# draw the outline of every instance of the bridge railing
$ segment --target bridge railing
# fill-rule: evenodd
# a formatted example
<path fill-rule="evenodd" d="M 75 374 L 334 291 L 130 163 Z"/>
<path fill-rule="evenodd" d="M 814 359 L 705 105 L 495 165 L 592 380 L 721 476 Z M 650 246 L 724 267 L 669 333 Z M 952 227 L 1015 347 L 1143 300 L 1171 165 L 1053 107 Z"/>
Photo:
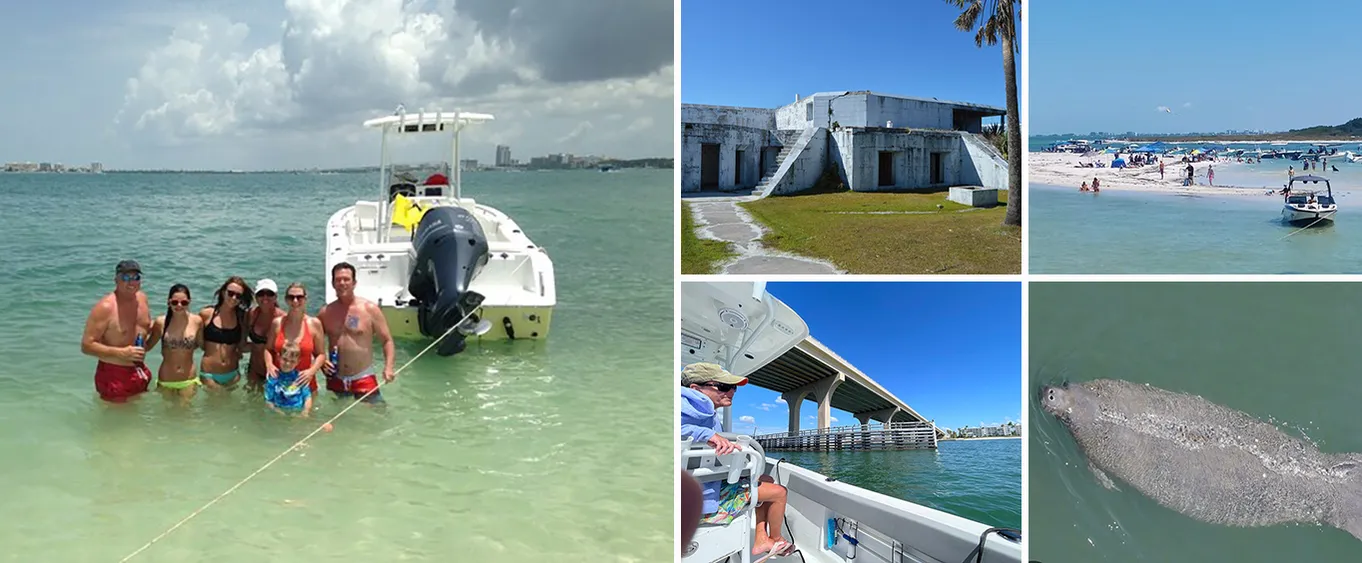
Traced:
<path fill-rule="evenodd" d="M 888 423 L 840 426 L 823 429 L 809 429 L 792 432 L 769 433 L 753 437 L 767 450 L 894 450 L 932 448 L 937 448 L 937 431 L 930 422 L 894 422 Z"/>

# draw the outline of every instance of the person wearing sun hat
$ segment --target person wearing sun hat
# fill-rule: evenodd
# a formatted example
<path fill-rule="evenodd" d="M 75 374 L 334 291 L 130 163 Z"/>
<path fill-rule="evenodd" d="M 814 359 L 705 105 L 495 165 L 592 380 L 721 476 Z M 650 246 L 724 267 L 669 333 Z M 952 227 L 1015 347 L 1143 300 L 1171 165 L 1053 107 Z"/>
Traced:
<path fill-rule="evenodd" d="M 265 347 L 267 334 L 275 319 L 285 316 L 286 312 L 278 306 L 278 289 L 275 280 L 264 278 L 255 283 L 255 304 L 247 314 L 246 322 L 249 329 L 247 335 L 250 345 L 250 357 L 245 388 L 250 391 L 263 391 L 266 374 Z"/>
<path fill-rule="evenodd" d="M 683 368 L 680 381 L 682 389 L 681 428 L 682 437 L 691 439 L 695 443 L 707 443 L 715 449 L 717 455 L 725 455 L 738 449 L 737 445 L 718 434 L 722 429 L 722 421 L 717 411 L 721 406 L 731 408 L 737 388 L 748 384 L 748 378 L 734 375 L 715 363 L 702 362 L 688 365 Z M 761 476 L 758 495 L 756 536 L 752 550 L 753 555 L 760 555 L 769 551 L 776 555 L 788 555 L 795 546 L 780 536 L 786 502 L 786 488 L 776 484 L 769 476 Z M 733 520 L 751 501 L 750 478 L 742 478 L 736 484 L 713 480 L 702 484 L 703 494 L 702 523 L 723 525 Z"/>

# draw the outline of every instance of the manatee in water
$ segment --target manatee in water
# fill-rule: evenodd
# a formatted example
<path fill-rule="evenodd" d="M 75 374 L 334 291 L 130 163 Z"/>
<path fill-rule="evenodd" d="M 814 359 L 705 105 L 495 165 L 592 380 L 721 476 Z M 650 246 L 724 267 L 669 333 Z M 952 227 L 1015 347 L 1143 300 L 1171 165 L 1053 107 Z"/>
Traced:
<path fill-rule="evenodd" d="M 1199 520 L 1222 525 L 1250 527 L 1299 522 L 1331 525 L 1362 538 L 1362 454 L 1329 454 L 1244 413 L 1209 402 L 1203 398 L 1119 380 L 1096 380 L 1042 387 L 1039 398 L 1042 408 L 1064 424 L 1085 454 L 1096 477 L 1104 487 L 1116 489 L 1116 481 L 1124 482 L 1162 505 Z"/>

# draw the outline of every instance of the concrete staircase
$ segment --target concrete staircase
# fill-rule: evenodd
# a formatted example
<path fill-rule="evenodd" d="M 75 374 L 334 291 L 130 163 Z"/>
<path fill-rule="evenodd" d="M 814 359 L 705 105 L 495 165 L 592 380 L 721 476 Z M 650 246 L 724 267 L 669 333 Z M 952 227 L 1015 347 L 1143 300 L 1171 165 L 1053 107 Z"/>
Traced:
<path fill-rule="evenodd" d="M 767 193 L 770 182 L 774 181 L 784 162 L 793 149 L 793 143 L 789 144 L 785 144 L 778 153 L 775 164 L 771 168 L 770 172 L 762 177 L 754 189 L 754 193 L 761 194 Z"/>

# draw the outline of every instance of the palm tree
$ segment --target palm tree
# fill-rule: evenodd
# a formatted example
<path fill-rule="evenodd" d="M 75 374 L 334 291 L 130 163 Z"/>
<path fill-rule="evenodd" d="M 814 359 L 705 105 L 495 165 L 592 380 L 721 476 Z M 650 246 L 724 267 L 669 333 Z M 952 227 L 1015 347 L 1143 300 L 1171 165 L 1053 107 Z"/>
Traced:
<path fill-rule="evenodd" d="M 977 46 L 982 47 L 985 42 L 990 45 L 1002 44 L 1007 110 L 1006 114 L 1008 141 L 1007 157 L 1009 170 L 1008 199 L 1004 225 L 1020 226 L 1022 201 L 1021 190 L 1021 148 L 1019 112 L 1016 81 L 1015 55 L 1019 49 L 1016 39 L 1016 18 L 1020 16 L 1020 6 L 1023 0 L 945 0 L 963 10 L 954 22 L 956 27 L 964 32 L 972 31 L 979 23 L 975 38 Z M 980 25 L 980 17 L 984 18 Z"/>

